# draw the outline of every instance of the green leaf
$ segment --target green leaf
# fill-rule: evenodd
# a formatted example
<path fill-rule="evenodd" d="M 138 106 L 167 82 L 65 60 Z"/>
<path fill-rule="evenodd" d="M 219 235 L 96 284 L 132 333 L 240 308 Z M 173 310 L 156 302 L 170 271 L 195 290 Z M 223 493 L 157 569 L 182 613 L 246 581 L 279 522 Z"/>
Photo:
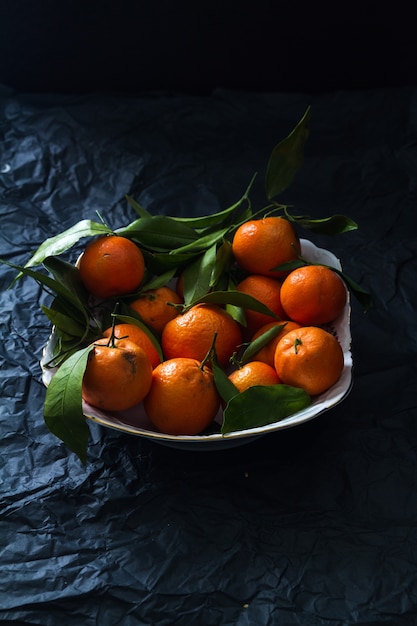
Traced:
<path fill-rule="evenodd" d="M 17 265 L 4 261 L 0 261 L 17 270 L 23 275 L 31 277 L 39 284 L 45 287 L 56 294 L 61 296 L 66 300 L 71 303 L 85 316 L 85 311 L 77 296 L 58 280 L 55 279 L 39 270 L 33 270 L 29 268 Z"/>
<path fill-rule="evenodd" d="M 212 275 L 216 260 L 217 245 L 215 244 L 210 247 L 201 255 L 184 269 L 182 276 L 183 283 L 184 303 L 187 305 L 208 293 L 210 289 Z"/>
<path fill-rule="evenodd" d="M 67 290 L 66 294 L 71 293 L 70 301 L 83 316 L 83 318 L 88 322 L 88 305 L 89 295 L 81 280 L 79 270 L 72 264 L 58 257 L 52 256 L 46 258 L 43 263 L 44 267 L 61 286 Z"/>
<path fill-rule="evenodd" d="M 227 221 L 230 223 L 231 218 L 236 214 L 244 207 L 244 213 L 246 217 L 249 217 L 250 211 L 250 204 L 249 193 L 254 181 L 256 175 L 254 175 L 248 187 L 242 197 L 236 202 L 229 207 L 221 211 L 209 215 L 193 217 L 173 217 L 176 221 L 190 225 L 196 229 L 206 229 L 214 226 L 219 227 Z M 249 214 L 246 212 L 249 208 Z"/>
<path fill-rule="evenodd" d="M 82 338 L 85 336 L 86 332 L 85 326 L 80 324 L 70 316 L 53 309 L 44 305 L 41 305 L 41 309 L 51 322 L 55 326 L 67 335 L 74 337 Z"/>
<path fill-rule="evenodd" d="M 129 204 L 141 218 L 146 217 L 152 217 L 152 214 L 151 214 L 145 209 L 136 201 L 131 197 L 128 195 L 125 196 Z"/>
<path fill-rule="evenodd" d="M 210 288 L 215 288 L 224 277 L 226 277 L 225 281 L 228 281 L 228 277 L 227 275 L 231 265 L 234 261 L 231 242 L 225 239 L 218 248 L 216 256 L 215 262 L 210 281 Z"/>
<path fill-rule="evenodd" d="M 149 280 L 145 282 L 141 285 L 139 293 L 147 290 L 160 288 L 160 287 L 164 286 L 169 283 L 171 279 L 175 276 L 176 270 L 175 266 L 169 270 L 161 274 L 154 276 Z"/>
<path fill-rule="evenodd" d="M 78 242 L 81 238 L 108 234 L 112 234 L 111 229 L 101 223 L 97 223 L 90 220 L 82 220 L 71 227 L 67 230 L 53 237 L 46 239 L 39 247 L 30 259 L 25 265 L 26 268 L 35 266 L 41 264 L 49 256 L 55 256 L 60 254 L 69 249 Z"/>
<path fill-rule="evenodd" d="M 290 186 L 293 181 L 298 170 L 302 164 L 304 156 L 304 147 L 309 134 L 310 107 L 308 107 L 302 118 L 290 134 L 282 141 L 275 146 L 270 156 L 267 166 L 265 185 L 266 195 L 269 200 L 278 195 Z"/>
<path fill-rule="evenodd" d="M 279 319 L 280 318 L 265 305 L 255 298 L 245 293 L 234 290 L 228 290 L 226 291 L 217 291 L 211 292 L 193 302 L 190 306 L 200 303 L 206 303 L 237 306 L 243 309 L 247 309 L 259 312 L 270 316 L 275 319 Z"/>
<path fill-rule="evenodd" d="M 292 216 L 286 212 L 286 216 L 290 221 L 295 223 L 318 234 L 331 235 L 335 235 L 358 229 L 358 224 L 351 219 L 343 215 L 337 214 L 326 218 L 316 219 L 312 219 L 307 216 Z"/>
<path fill-rule="evenodd" d="M 191 253 L 177 254 L 173 255 L 168 252 L 156 252 L 147 254 L 145 250 L 143 250 L 146 262 L 146 266 L 155 273 L 160 273 L 165 271 L 169 268 L 173 268 L 177 269 L 185 266 L 196 258 L 200 254 L 199 252 Z"/>
<path fill-rule="evenodd" d="M 254 386 L 231 398 L 226 407 L 221 431 L 224 436 L 231 432 L 264 426 L 281 420 L 305 408 L 311 404 L 311 398 L 304 390 L 282 384 L 266 386 Z"/>
<path fill-rule="evenodd" d="M 254 356 L 275 337 L 277 336 L 286 325 L 287 321 L 282 324 L 278 324 L 264 332 L 264 333 L 249 343 L 247 347 L 244 351 L 240 359 L 240 361 L 242 364 L 253 360 Z"/>
<path fill-rule="evenodd" d="M 372 304 L 372 297 L 369 292 L 368 292 L 342 271 L 335 268 L 331 268 L 342 278 L 351 292 L 356 298 L 363 307 L 366 312 L 371 308 Z"/>
<path fill-rule="evenodd" d="M 222 240 L 223 238 L 229 230 L 229 226 L 202 236 L 190 243 L 182 246 L 178 248 L 171 251 L 172 255 L 180 254 L 187 253 L 200 252 L 204 251 L 208 248 Z"/>
<path fill-rule="evenodd" d="M 135 241 L 141 245 L 153 251 L 160 252 L 171 252 L 175 250 L 191 243 L 198 239 L 198 235 L 193 229 L 186 225 L 179 223 L 171 217 L 160 215 L 148 217 L 140 218 L 131 223 L 127 226 L 116 230 L 116 234 L 127 237 Z"/>
<path fill-rule="evenodd" d="M 293 270 L 311 264 L 300 257 L 299 259 L 295 259 L 287 262 L 285 262 L 273 268 L 275 270 L 289 272 Z"/>
<path fill-rule="evenodd" d="M 44 420 L 50 432 L 56 436 L 67 445 L 69 449 L 76 453 L 84 465 L 86 460 L 89 431 L 82 409 L 82 382 L 87 364 L 88 356 L 93 347 L 91 345 L 76 352 L 64 361 L 51 380 L 46 392 L 44 407 Z"/>
<path fill-rule="evenodd" d="M 48 256 L 43 260 L 43 265 L 54 278 L 61 283 L 77 296 L 80 301 L 87 302 L 88 298 L 88 293 L 81 280 L 79 271 L 76 266 L 56 256 Z"/>
<path fill-rule="evenodd" d="M 236 387 L 228 377 L 224 370 L 219 366 L 215 360 L 213 360 L 211 365 L 215 383 L 218 392 L 224 402 L 226 403 L 239 393 L 238 389 Z"/>

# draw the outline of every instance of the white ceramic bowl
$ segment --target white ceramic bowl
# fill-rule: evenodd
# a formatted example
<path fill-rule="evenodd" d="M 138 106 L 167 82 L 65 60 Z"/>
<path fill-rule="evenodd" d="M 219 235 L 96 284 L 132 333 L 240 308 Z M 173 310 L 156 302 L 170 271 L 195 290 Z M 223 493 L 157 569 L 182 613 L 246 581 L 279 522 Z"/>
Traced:
<path fill-rule="evenodd" d="M 248 443 L 261 436 L 284 429 L 295 427 L 315 418 L 322 413 L 330 409 L 343 400 L 350 390 L 352 382 L 352 366 L 350 320 L 350 302 L 348 298 L 344 311 L 331 325 L 329 329 L 338 339 L 343 349 L 344 355 L 344 369 L 338 382 L 326 392 L 315 398 L 310 406 L 288 417 L 265 426 L 237 431 L 224 435 L 217 433 L 188 436 L 170 435 L 155 431 L 148 419 L 141 404 L 127 411 L 109 414 L 101 411 L 83 402 L 83 410 L 87 419 L 109 428 L 149 439 L 155 442 L 177 448 L 192 450 L 213 450 L 230 448 Z M 302 256 L 311 262 L 320 263 L 341 269 L 340 263 L 333 253 L 325 249 L 316 247 L 311 241 L 301 239 L 301 250 Z M 45 348 L 41 362 L 44 384 L 48 385 L 54 373 L 43 365 L 51 358 L 53 345 L 56 337 L 53 331 Z M 222 413 L 220 410 L 215 420 L 219 425 L 222 421 Z"/>

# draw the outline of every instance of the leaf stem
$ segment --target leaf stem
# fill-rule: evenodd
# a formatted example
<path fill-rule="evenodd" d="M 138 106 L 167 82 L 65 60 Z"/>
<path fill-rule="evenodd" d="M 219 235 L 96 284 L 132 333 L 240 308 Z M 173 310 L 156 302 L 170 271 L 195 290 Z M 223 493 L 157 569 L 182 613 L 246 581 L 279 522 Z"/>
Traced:
<path fill-rule="evenodd" d="M 114 348 L 116 348 L 116 344 L 115 341 L 116 337 L 115 333 L 115 329 L 117 321 L 117 314 L 119 307 L 119 302 L 116 302 L 113 312 L 111 314 L 112 318 L 112 322 L 111 331 L 108 342 L 107 343 L 107 347 Z"/>
<path fill-rule="evenodd" d="M 204 367 L 206 363 L 209 359 L 216 359 L 215 342 L 216 344 L 217 336 L 218 332 L 214 332 L 212 343 L 208 351 L 205 356 L 200 365 L 200 369 L 203 371 Z"/>

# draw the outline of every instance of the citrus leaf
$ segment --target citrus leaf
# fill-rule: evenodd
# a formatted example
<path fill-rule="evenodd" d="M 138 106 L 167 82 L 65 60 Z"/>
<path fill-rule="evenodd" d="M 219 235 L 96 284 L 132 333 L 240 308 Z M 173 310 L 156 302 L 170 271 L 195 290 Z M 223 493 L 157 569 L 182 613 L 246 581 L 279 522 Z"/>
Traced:
<path fill-rule="evenodd" d="M 338 214 L 326 218 L 316 219 L 312 219 L 306 216 L 291 216 L 286 211 L 287 218 L 291 221 L 318 234 L 331 235 L 335 235 L 358 229 L 358 224 L 348 217 Z"/>
<path fill-rule="evenodd" d="M 230 220 L 244 205 L 246 218 L 250 213 L 250 204 L 249 193 L 254 181 L 256 175 L 254 175 L 248 187 L 242 197 L 236 202 L 229 207 L 213 214 L 209 215 L 193 217 L 174 217 L 175 221 L 192 225 L 193 228 L 198 229 L 203 229 L 215 226 L 219 227 L 227 221 L 230 222 Z M 249 208 L 249 214 L 246 212 Z"/>
<path fill-rule="evenodd" d="M 217 291 L 211 292 L 193 302 L 189 307 L 199 303 L 206 303 L 237 306 L 243 309 L 247 309 L 268 315 L 276 319 L 280 318 L 265 305 L 255 298 L 245 293 L 234 290 L 229 290 L 227 291 Z"/>
<path fill-rule="evenodd" d="M 277 336 L 286 325 L 286 322 L 282 324 L 278 324 L 264 332 L 264 333 L 249 343 L 247 347 L 244 351 L 240 359 L 241 364 L 251 361 L 255 355 L 275 337 Z"/>
<path fill-rule="evenodd" d="M 234 260 L 232 249 L 232 243 L 225 239 L 219 247 L 217 251 L 215 262 L 210 281 L 209 287 L 212 288 L 216 287 L 221 280 L 226 274 Z"/>
<path fill-rule="evenodd" d="M 251 387 L 243 392 L 231 398 L 226 407 L 221 432 L 224 435 L 235 431 L 264 426 L 281 420 L 305 408 L 311 404 L 311 397 L 302 389 L 281 384 L 277 385 L 259 386 Z"/>
<path fill-rule="evenodd" d="M 146 217 L 151 217 L 153 216 L 136 201 L 131 197 L 128 195 L 125 196 L 129 204 L 136 212 L 141 218 Z"/>
<path fill-rule="evenodd" d="M 217 391 L 222 399 L 226 404 L 229 400 L 239 393 L 238 389 L 236 387 L 228 377 L 224 370 L 219 366 L 215 360 L 211 363 L 212 370 Z"/>
<path fill-rule="evenodd" d="M 298 170 L 302 164 L 304 156 L 304 147 L 309 134 L 310 107 L 308 107 L 302 118 L 290 134 L 283 140 L 274 147 L 268 161 L 265 182 L 265 188 L 267 197 L 269 200 L 278 195 L 290 186 L 293 181 Z"/>
<path fill-rule="evenodd" d="M 53 309 L 44 305 L 41 305 L 41 309 L 51 322 L 55 326 L 68 336 L 81 338 L 81 339 L 85 336 L 86 332 L 85 326 L 80 324 L 70 316 Z"/>
<path fill-rule="evenodd" d="M 157 252 L 149 253 L 145 250 L 143 250 L 144 256 L 146 260 L 146 267 L 155 273 L 160 273 L 166 271 L 170 268 L 178 269 L 185 266 L 190 262 L 192 262 L 200 253 L 200 252 L 179 254 L 172 255 L 168 252 Z"/>
<path fill-rule="evenodd" d="M 229 226 L 202 236 L 190 243 L 182 246 L 178 248 L 171 251 L 172 255 L 180 254 L 193 252 L 200 252 L 204 251 L 208 248 L 217 243 L 224 237 L 229 230 Z"/>
<path fill-rule="evenodd" d="M 88 293 L 81 280 L 78 268 L 72 264 L 56 256 L 48 256 L 43 260 L 43 265 L 54 278 L 65 286 L 71 291 L 78 296 L 79 299 L 87 302 L 88 298 Z"/>
<path fill-rule="evenodd" d="M 45 268 L 60 285 L 67 290 L 67 293 L 72 293 L 71 303 L 75 304 L 77 309 L 82 313 L 85 320 L 88 321 L 88 305 L 89 295 L 81 280 L 78 268 L 64 260 L 58 257 L 50 256 L 45 258 L 43 264 Z"/>
<path fill-rule="evenodd" d="M 46 391 L 44 406 L 44 420 L 50 432 L 56 436 L 67 445 L 69 449 L 76 453 L 84 465 L 86 460 L 89 431 L 82 409 L 82 382 L 86 367 L 89 353 L 94 347 L 91 345 L 76 352 L 66 359 L 54 375 Z"/>
<path fill-rule="evenodd" d="M 369 292 L 364 289 L 346 274 L 342 271 L 336 268 L 331 268 L 343 279 L 350 291 L 356 298 L 363 307 L 366 312 L 371 308 L 372 304 L 372 297 Z"/>
<path fill-rule="evenodd" d="M 56 256 L 66 251 L 76 244 L 81 238 L 108 234 L 112 233 L 111 229 L 101 223 L 97 223 L 90 220 L 82 220 L 71 227 L 67 230 L 53 237 L 47 239 L 43 242 L 25 265 L 26 268 L 35 266 L 41 264 L 49 256 Z"/>
<path fill-rule="evenodd" d="M 286 262 L 285 262 L 271 269 L 278 271 L 289 272 L 295 269 L 297 269 L 305 266 L 311 264 L 301 258 L 298 259 L 296 259 Z"/>
<path fill-rule="evenodd" d="M 42 285 L 74 305 L 85 317 L 85 311 L 77 296 L 66 287 L 60 281 L 55 279 L 39 270 L 34 270 L 25 266 L 21 266 L 0 260 L 0 261 L 17 270 L 23 275 L 33 278 L 38 284 Z"/>
<path fill-rule="evenodd" d="M 169 270 L 161 274 L 154 276 L 149 280 L 145 282 L 141 285 L 139 293 L 146 290 L 155 289 L 159 288 L 168 284 L 175 275 L 176 271 L 176 267 L 174 267 Z"/>
<path fill-rule="evenodd" d="M 216 260 L 216 255 L 217 247 L 215 243 L 209 248 L 193 262 L 184 269 L 182 276 L 183 283 L 184 303 L 187 305 L 208 293 L 210 289 L 211 279 Z"/>
<path fill-rule="evenodd" d="M 132 239 L 141 245 L 151 250 L 159 252 L 167 251 L 169 252 L 181 247 L 194 241 L 199 237 L 197 233 L 187 225 L 178 223 L 175 219 L 162 215 L 157 215 L 149 217 L 139 218 L 125 227 L 120 228 L 115 231 L 118 235 L 125 236 Z"/>

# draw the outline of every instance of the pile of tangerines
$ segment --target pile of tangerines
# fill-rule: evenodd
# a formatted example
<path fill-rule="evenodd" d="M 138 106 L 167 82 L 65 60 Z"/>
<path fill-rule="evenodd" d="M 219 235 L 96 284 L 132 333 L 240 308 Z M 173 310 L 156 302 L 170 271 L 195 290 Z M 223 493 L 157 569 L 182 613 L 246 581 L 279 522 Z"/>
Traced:
<path fill-rule="evenodd" d="M 122 411 L 142 403 L 150 422 L 160 432 L 177 435 L 193 435 L 203 432 L 211 423 L 226 399 L 220 392 L 213 373 L 213 364 L 223 369 L 228 379 L 228 394 L 239 394 L 254 386 L 285 385 L 302 389 L 312 398 L 331 388 L 341 376 L 344 365 L 343 349 L 328 327 L 345 310 L 347 291 L 344 281 L 334 270 L 324 265 L 306 264 L 291 269 L 291 263 L 301 257 L 300 241 L 292 223 L 284 217 L 268 216 L 263 218 L 247 220 L 236 229 L 230 242 L 234 275 L 240 277 L 228 292 L 246 295 L 261 306 L 237 307 L 234 299 L 229 306 L 218 299 L 188 304 L 184 299 L 184 272 L 179 271 L 174 281 L 154 288 L 141 288 L 146 270 L 146 257 L 138 244 L 127 237 L 114 234 L 96 237 L 86 246 L 78 264 L 79 276 L 84 286 L 97 301 L 114 303 L 122 299 L 127 306 L 123 315 L 113 314 L 113 322 L 94 343 L 89 354 L 82 385 L 84 401 L 104 411 Z"/>

